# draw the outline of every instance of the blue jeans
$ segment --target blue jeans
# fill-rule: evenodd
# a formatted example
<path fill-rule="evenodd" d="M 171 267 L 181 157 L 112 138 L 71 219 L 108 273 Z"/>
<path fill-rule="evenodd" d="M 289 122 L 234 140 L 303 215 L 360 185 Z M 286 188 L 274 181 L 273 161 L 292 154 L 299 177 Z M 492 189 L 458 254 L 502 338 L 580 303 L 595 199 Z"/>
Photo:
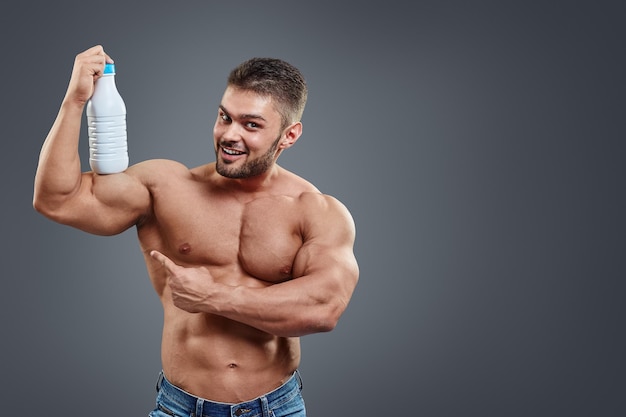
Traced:
<path fill-rule="evenodd" d="M 150 413 L 148 417 L 288 417 L 306 417 L 305 405 L 301 394 L 302 383 L 298 370 L 288 381 L 278 388 L 253 400 L 237 404 L 215 402 L 193 396 L 170 383 L 161 372 L 157 385 L 157 392 L 156 409 Z"/>

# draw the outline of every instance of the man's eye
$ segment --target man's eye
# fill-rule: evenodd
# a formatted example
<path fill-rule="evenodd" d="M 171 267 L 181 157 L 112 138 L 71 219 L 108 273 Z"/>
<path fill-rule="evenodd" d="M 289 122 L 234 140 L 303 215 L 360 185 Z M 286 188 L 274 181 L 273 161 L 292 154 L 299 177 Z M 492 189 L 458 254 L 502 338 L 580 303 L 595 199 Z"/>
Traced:
<path fill-rule="evenodd" d="M 221 115 L 220 113 L 220 118 L 224 121 L 229 122 L 231 121 L 230 117 L 227 114 L 223 113 Z"/>
<path fill-rule="evenodd" d="M 260 126 L 257 123 L 253 122 L 250 122 L 246 123 L 246 126 L 250 128 L 257 128 Z"/>

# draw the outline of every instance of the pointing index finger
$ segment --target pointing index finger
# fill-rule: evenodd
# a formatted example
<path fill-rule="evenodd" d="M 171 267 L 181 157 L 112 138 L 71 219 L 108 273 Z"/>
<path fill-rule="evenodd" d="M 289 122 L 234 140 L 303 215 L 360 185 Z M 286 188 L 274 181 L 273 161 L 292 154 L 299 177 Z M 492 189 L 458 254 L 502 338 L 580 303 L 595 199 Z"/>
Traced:
<path fill-rule="evenodd" d="M 171 270 L 176 267 L 176 264 L 173 262 L 166 256 L 159 252 L 155 250 L 150 251 L 150 256 L 154 259 L 159 262 L 165 267 L 170 270 Z"/>

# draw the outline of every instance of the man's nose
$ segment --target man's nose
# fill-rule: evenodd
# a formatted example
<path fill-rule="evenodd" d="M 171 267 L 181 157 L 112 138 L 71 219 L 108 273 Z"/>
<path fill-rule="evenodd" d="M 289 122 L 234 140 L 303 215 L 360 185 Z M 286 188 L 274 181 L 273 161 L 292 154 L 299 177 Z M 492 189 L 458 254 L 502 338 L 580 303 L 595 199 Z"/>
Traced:
<path fill-rule="evenodd" d="M 229 123 L 231 124 L 227 125 L 223 133 L 222 138 L 225 140 L 233 141 L 237 141 L 241 139 L 242 137 L 242 131 L 243 129 L 239 124 L 235 123 Z"/>

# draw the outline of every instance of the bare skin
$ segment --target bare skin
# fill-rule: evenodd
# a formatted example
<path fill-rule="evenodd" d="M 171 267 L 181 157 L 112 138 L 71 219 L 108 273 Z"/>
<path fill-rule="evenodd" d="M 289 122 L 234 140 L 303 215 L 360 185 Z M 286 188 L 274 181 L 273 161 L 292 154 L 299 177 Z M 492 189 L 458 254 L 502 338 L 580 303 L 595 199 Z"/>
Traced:
<path fill-rule="evenodd" d="M 42 148 L 35 181 L 34 208 L 53 220 L 94 234 L 113 235 L 135 226 L 152 283 L 163 305 L 164 323 L 161 353 L 164 373 L 171 382 L 194 395 L 216 401 L 234 403 L 251 399 L 279 387 L 300 364 L 299 336 L 332 330 L 347 306 L 358 279 L 358 268 L 353 252 L 355 232 L 353 221 L 347 209 L 334 198 L 321 194 L 312 184 L 276 165 L 278 155 L 297 141 L 303 128 L 298 121 L 284 128 L 271 98 L 228 87 L 223 95 L 214 129 L 215 162 L 191 169 L 170 160 L 150 160 L 132 166 L 123 173 L 104 176 L 81 171 L 78 144 L 83 108 L 93 91 L 93 83 L 100 75 L 105 62 L 112 61 L 99 45 L 77 55 L 69 86 L 58 115 Z M 262 171 L 251 176 L 243 175 L 252 169 Z"/>

